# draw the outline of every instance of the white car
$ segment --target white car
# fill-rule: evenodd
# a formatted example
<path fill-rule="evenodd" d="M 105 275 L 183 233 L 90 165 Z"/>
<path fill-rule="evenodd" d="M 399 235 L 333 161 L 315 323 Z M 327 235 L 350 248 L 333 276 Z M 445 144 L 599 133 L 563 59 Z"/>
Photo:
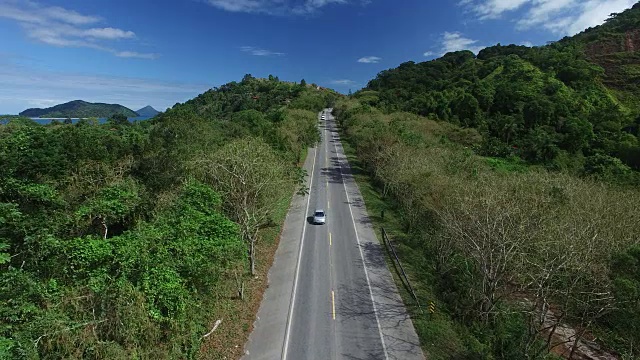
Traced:
<path fill-rule="evenodd" d="M 316 224 L 322 225 L 326 223 L 326 213 L 321 209 L 316 209 L 313 216 L 313 223 Z"/>

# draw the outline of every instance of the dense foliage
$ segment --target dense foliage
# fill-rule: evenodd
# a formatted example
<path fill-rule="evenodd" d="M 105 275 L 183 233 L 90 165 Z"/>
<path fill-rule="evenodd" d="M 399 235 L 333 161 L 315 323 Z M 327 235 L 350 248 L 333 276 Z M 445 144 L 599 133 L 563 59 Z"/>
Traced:
<path fill-rule="evenodd" d="M 405 112 L 386 114 L 365 103 L 352 99 L 339 102 L 334 111 L 358 159 L 385 203 L 395 211 L 398 228 L 385 215 L 384 226 L 398 243 L 402 262 L 407 264 L 422 302 L 435 301 L 439 313 L 430 317 L 416 311 L 413 323 L 431 359 L 543 359 L 553 353 L 568 356 L 575 351 L 584 353 L 587 341 L 597 336 L 599 344 L 629 358 L 638 357 L 640 284 L 638 254 L 640 224 L 639 191 L 591 179 L 583 179 L 564 173 L 550 172 L 539 166 L 529 166 L 516 156 L 506 159 L 480 157 L 471 150 L 485 141 L 477 130 L 435 121 Z M 558 328 L 564 324 L 574 326 L 576 336 L 565 336 Z"/>
<path fill-rule="evenodd" d="M 178 104 L 154 120 L 132 124 L 117 115 L 104 125 L 89 121 L 41 126 L 25 118 L 12 118 L 0 125 L 0 342 L 0 358 L 75 358 L 80 359 L 193 358 L 216 316 L 238 312 L 242 282 L 249 278 L 249 251 L 261 246 L 262 234 L 281 220 L 269 209 L 290 198 L 303 176 L 296 165 L 304 149 L 318 140 L 317 113 L 333 95 L 301 85 L 246 77 L 243 81 L 213 89 L 184 104 Z M 231 164 L 253 180 L 239 189 L 217 168 Z M 265 192 L 244 219 L 235 212 L 243 195 L 259 192 Z M 258 156 L 263 167 L 250 167 Z M 233 175 L 235 170 L 229 165 L 227 174 Z M 218 354 L 231 351 L 220 347 Z"/>
<path fill-rule="evenodd" d="M 135 117 L 139 116 L 136 112 L 121 105 L 115 104 L 91 103 L 80 100 L 77 100 L 43 109 L 37 108 L 27 109 L 19 114 L 22 116 L 33 118 L 39 117 L 44 118 L 108 118 L 116 114 L 120 114 L 129 117 Z"/>
<path fill-rule="evenodd" d="M 476 128 L 484 137 L 484 142 L 477 147 L 482 154 L 501 157 L 518 156 L 530 163 L 608 178 L 613 177 L 622 182 L 637 182 L 637 175 L 632 175 L 632 170 L 640 170 L 640 147 L 638 136 L 640 110 L 623 87 L 609 88 L 603 83 L 603 79 L 612 80 L 615 65 L 607 71 L 589 59 L 588 52 L 599 41 L 609 41 L 611 32 L 622 38 L 631 25 L 638 30 L 640 6 L 615 16 L 605 24 L 573 39 L 568 39 L 541 47 L 509 46 L 498 45 L 484 49 L 476 56 L 468 51 L 449 53 L 438 59 L 421 63 L 407 62 L 394 69 L 383 71 L 356 95 L 362 102 L 376 107 L 387 113 L 406 111 L 468 128 Z M 610 56 L 631 56 L 624 47 L 612 48 Z M 617 83 L 634 84 L 633 79 L 618 79 Z"/>

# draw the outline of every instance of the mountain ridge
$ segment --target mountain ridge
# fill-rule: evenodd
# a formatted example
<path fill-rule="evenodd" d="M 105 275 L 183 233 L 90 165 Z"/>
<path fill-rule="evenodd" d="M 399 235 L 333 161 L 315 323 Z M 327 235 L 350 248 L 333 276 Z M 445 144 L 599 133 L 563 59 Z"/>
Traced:
<path fill-rule="evenodd" d="M 146 106 L 136 111 L 135 112 L 141 117 L 153 117 L 161 113 L 157 110 L 156 109 L 149 105 Z"/>

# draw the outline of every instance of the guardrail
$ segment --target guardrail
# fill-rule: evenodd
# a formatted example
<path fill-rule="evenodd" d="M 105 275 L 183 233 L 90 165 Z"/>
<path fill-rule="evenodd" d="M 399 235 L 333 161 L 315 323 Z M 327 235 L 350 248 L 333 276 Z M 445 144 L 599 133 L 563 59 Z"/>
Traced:
<path fill-rule="evenodd" d="M 384 244 L 387 248 L 391 250 L 391 253 L 395 262 L 400 270 L 400 274 L 401 279 L 408 289 L 411 295 L 414 299 L 417 305 L 422 313 L 422 309 L 420 303 L 416 294 L 401 263 L 393 245 L 387 234 L 386 230 L 382 226 L 381 230 Z"/>

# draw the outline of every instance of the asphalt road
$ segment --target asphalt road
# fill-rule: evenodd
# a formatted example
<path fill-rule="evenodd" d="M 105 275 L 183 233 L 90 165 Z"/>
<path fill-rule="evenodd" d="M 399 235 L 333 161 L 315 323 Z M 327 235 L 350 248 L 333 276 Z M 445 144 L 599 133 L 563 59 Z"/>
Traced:
<path fill-rule="evenodd" d="M 247 359 L 424 359 L 417 337 L 385 262 L 385 253 L 375 236 L 360 194 L 343 151 L 334 120 L 327 111 L 327 120 L 320 122 L 322 141 L 311 151 L 305 167 L 309 174 L 308 184 L 310 191 L 308 196 L 295 198 L 289 211 L 274 264 L 269 274 L 269 287 L 264 297 L 251 336 L 245 348 Z M 315 225 L 310 222 L 314 209 L 324 209 L 328 218 L 326 225 Z"/>

